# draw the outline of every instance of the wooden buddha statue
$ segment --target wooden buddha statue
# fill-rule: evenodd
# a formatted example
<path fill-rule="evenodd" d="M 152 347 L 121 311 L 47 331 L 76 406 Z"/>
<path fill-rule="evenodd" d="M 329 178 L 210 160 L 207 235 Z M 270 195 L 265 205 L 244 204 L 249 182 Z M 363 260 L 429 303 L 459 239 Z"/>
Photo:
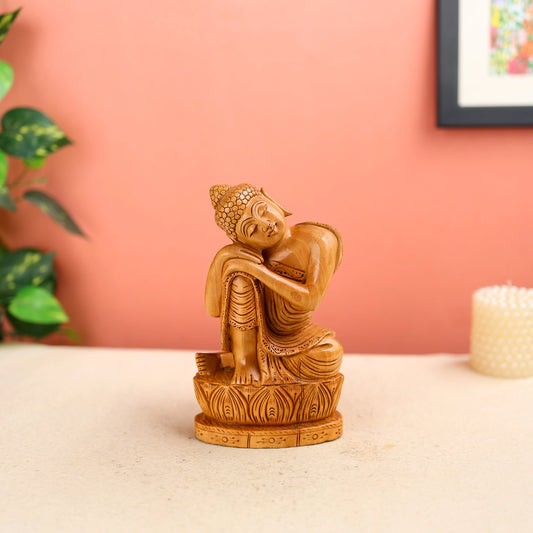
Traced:
<path fill-rule="evenodd" d="M 215 185 L 210 191 L 216 222 L 226 233 L 232 242 L 217 253 L 210 267 L 206 287 L 206 307 L 210 315 L 221 319 L 222 351 L 215 353 L 198 353 L 196 357 L 198 372 L 194 379 L 195 393 L 203 411 L 195 420 L 196 437 L 205 442 L 229 446 L 259 448 L 307 445 L 337 439 L 342 433 L 342 417 L 336 410 L 344 377 L 339 372 L 343 351 L 333 332 L 312 322 L 311 315 L 321 301 L 330 280 L 342 260 L 342 242 L 340 234 L 333 227 L 316 223 L 303 223 L 290 227 L 286 223 L 286 217 L 290 214 L 264 192 L 247 183 L 235 186 Z"/>

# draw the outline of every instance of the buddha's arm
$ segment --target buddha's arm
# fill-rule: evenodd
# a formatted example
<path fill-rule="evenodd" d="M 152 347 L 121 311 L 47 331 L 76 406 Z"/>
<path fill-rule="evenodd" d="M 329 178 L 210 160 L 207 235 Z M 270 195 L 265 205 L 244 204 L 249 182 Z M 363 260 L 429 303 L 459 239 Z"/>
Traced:
<path fill-rule="evenodd" d="M 247 250 L 236 244 L 231 244 L 224 247 L 217 253 L 210 266 L 206 283 L 205 298 L 205 302 L 207 313 L 214 318 L 220 316 L 223 285 L 223 279 L 224 267 L 227 261 L 240 259 L 245 260 L 251 264 L 259 264 L 264 259 L 259 254 Z"/>
<path fill-rule="evenodd" d="M 247 260 L 235 259 L 228 262 L 224 270 L 224 276 L 237 271 L 248 273 L 253 276 L 269 288 L 302 310 L 309 311 L 316 309 L 325 293 L 328 284 L 335 269 L 337 242 L 328 242 L 320 241 L 312 244 L 311 252 L 307 270 L 307 278 L 304 284 L 288 279 L 273 272 L 262 264 L 254 264 Z"/>
<path fill-rule="evenodd" d="M 207 278 L 205 293 L 205 302 L 207 313 L 214 318 L 220 316 L 220 312 L 222 288 L 222 282 L 221 284 L 223 263 L 217 260 L 216 256 L 210 267 Z"/>
<path fill-rule="evenodd" d="M 257 279 L 272 290 L 299 308 L 305 311 L 310 311 L 315 309 L 318 305 L 323 295 L 312 283 L 308 283 L 302 284 L 279 275 L 273 272 L 263 265 L 254 265 L 251 270 L 255 270 Z"/>

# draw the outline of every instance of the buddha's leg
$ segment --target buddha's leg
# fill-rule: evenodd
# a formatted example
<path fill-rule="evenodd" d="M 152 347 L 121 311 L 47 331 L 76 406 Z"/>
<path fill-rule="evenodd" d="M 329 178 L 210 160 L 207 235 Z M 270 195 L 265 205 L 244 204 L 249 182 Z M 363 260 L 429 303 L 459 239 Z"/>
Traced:
<path fill-rule="evenodd" d="M 238 275 L 234 279 L 231 286 L 229 317 L 229 332 L 231 343 L 231 347 L 235 363 L 235 370 L 232 383 L 243 384 L 249 384 L 260 380 L 260 372 L 257 360 L 257 315 L 255 307 L 255 295 L 252 282 L 248 277 Z"/>
<path fill-rule="evenodd" d="M 256 347 L 257 337 L 257 333 L 256 329 L 246 330 L 241 330 L 232 326 L 230 328 L 230 334 L 232 345 L 232 352 L 234 356 L 235 364 L 235 370 L 232 383 L 241 384 L 249 384 L 260 380 L 260 372 L 257 361 Z"/>
<path fill-rule="evenodd" d="M 283 360 L 285 367 L 293 374 L 304 379 L 320 379 L 332 377 L 338 373 L 342 362 L 343 349 L 341 344 L 337 341 L 333 335 L 327 335 L 320 343 L 304 353 L 296 356 L 285 357 Z"/>

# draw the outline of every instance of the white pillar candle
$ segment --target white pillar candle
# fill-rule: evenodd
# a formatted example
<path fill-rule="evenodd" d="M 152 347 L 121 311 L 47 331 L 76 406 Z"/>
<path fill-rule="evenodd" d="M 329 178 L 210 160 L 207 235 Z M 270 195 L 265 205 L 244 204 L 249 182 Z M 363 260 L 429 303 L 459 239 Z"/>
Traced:
<path fill-rule="evenodd" d="M 473 298 L 473 315 L 471 337 L 471 366 L 479 372 L 499 377 L 514 378 L 533 376 L 533 289 L 520 288 L 512 286 L 495 286 L 480 289 L 475 292 Z"/>

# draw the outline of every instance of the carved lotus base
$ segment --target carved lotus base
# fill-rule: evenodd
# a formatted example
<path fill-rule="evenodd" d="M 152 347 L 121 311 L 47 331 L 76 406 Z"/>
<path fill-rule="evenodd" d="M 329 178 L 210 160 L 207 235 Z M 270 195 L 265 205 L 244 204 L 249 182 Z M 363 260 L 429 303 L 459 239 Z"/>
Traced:
<path fill-rule="evenodd" d="M 267 426 L 263 425 L 237 425 L 221 423 L 211 419 L 202 412 L 195 417 L 195 432 L 198 439 L 206 443 L 232 447 L 249 448 L 278 448 L 302 446 L 321 443 L 338 439 L 342 434 L 343 427 L 341 414 L 337 410 L 332 416 L 321 420 L 297 424 Z"/>
<path fill-rule="evenodd" d="M 211 420 L 223 424 L 232 424 L 262 426 L 305 423 L 326 419 L 334 414 L 339 400 L 344 376 L 339 373 L 331 378 L 309 382 L 268 384 L 260 385 L 243 385 L 230 383 L 231 372 L 220 371 L 213 375 L 196 375 L 194 379 L 195 394 L 204 414 Z"/>

